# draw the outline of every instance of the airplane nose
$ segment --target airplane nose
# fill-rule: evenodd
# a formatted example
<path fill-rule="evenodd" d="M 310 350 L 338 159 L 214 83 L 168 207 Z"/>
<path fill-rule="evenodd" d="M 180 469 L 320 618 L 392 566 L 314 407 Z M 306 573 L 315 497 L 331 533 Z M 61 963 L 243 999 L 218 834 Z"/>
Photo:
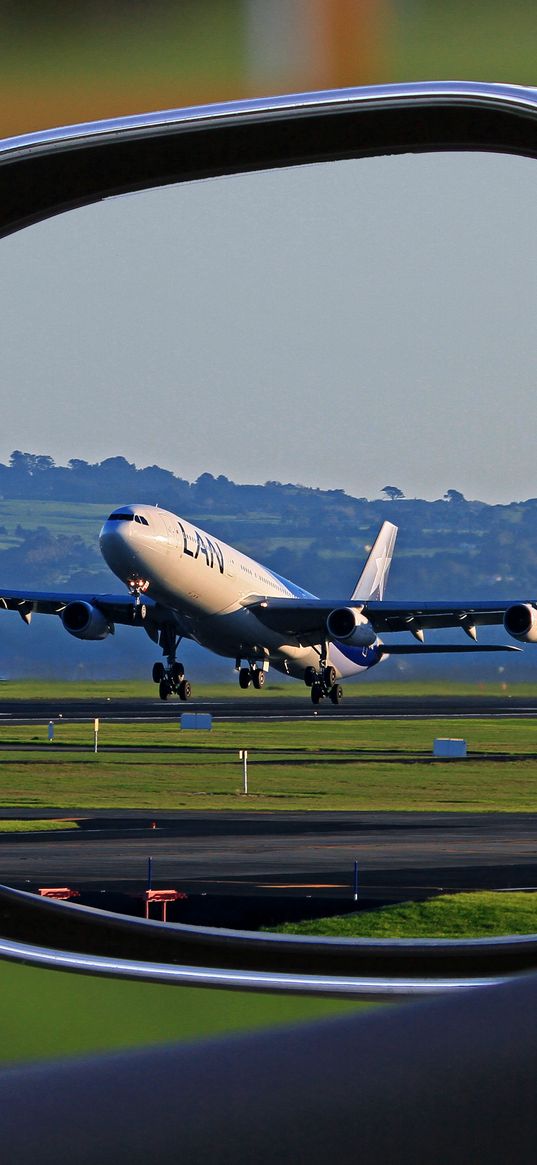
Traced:
<path fill-rule="evenodd" d="M 130 536 L 132 528 L 132 523 L 128 522 L 120 522 L 107 520 L 103 525 L 100 532 L 99 539 L 112 539 L 117 535 L 119 540 L 123 541 Z"/>
<path fill-rule="evenodd" d="M 109 567 L 115 572 L 125 566 L 127 558 L 132 554 L 131 541 L 134 522 L 127 520 L 112 520 L 108 519 L 104 524 L 100 532 L 99 539 L 100 550 Z"/>

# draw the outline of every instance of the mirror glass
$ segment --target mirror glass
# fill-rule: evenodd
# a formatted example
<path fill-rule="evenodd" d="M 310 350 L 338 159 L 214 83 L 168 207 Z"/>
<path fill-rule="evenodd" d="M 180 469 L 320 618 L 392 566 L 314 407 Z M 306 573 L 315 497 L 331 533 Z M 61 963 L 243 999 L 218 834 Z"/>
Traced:
<path fill-rule="evenodd" d="M 144 191 L 60 215 L 0 241 L 0 286 L 2 417 L 0 436 L 0 496 L 5 474 L 11 475 L 0 503 L 1 579 L 4 585 L 109 592 L 116 584 L 98 552 L 98 531 L 109 510 L 130 500 L 161 504 L 194 522 L 320 596 L 349 595 L 375 529 L 387 515 L 401 526 L 388 597 L 428 600 L 534 594 L 537 569 L 535 506 L 481 507 L 537 497 L 534 475 L 537 267 L 534 160 L 509 155 L 441 152 L 340 161 L 222 178 Z M 122 629 L 103 643 L 78 643 L 52 620 L 35 618 L 30 631 L 12 616 L 1 621 L 0 675 L 50 673 L 60 654 L 63 675 L 148 675 L 155 651 L 147 636 Z M 378 672 L 423 677 L 428 673 L 534 678 L 530 651 L 521 657 L 392 659 Z M 388 509 L 385 484 L 411 499 L 481 499 L 475 505 Z M 231 665 L 189 644 L 195 677 L 230 676 Z M 43 456 L 40 464 L 20 464 L 20 489 L 7 465 L 13 449 Z M 46 476 L 47 458 L 76 468 Z M 269 490 L 230 487 L 229 483 L 273 483 Z M 278 482 L 303 484 L 307 489 L 283 489 Z"/>
<path fill-rule="evenodd" d="M 4 390 L 0 462 L 16 447 L 51 454 L 60 465 L 75 457 L 93 462 L 121 454 L 140 466 L 156 463 L 191 481 L 207 470 L 240 482 L 289 481 L 371 497 L 379 494 L 385 478 L 403 486 L 408 496 L 435 498 L 451 487 L 491 502 L 526 497 L 533 476 L 536 346 L 533 313 L 537 295 L 537 243 L 534 228 L 534 161 L 510 156 L 448 152 L 371 158 L 243 175 L 151 190 L 69 212 L 1 241 L 0 292 L 1 321 L 0 376 Z"/>

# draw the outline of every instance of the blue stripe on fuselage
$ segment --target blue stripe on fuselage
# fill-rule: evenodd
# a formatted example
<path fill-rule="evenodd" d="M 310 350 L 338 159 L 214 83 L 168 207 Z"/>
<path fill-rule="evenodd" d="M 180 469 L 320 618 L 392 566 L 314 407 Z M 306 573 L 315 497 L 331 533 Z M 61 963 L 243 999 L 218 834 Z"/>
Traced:
<path fill-rule="evenodd" d="M 272 570 L 268 571 L 277 581 L 288 589 L 294 597 L 307 599 L 316 598 L 316 596 Z"/>
<path fill-rule="evenodd" d="M 353 664 L 357 666 L 366 668 L 376 665 L 382 657 L 382 652 L 381 648 L 374 645 L 369 647 L 355 647 L 345 645 L 338 641 L 333 644 L 341 654 Z"/>

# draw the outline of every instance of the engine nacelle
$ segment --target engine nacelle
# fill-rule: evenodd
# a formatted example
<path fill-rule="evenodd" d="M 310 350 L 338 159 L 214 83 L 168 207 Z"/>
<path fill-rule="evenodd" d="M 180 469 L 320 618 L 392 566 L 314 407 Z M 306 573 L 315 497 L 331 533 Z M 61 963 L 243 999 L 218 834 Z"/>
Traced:
<path fill-rule="evenodd" d="M 81 640 L 103 640 L 114 631 L 114 627 L 100 610 L 88 602 L 81 600 L 77 600 L 68 604 L 60 616 L 64 627 L 68 633 Z"/>
<path fill-rule="evenodd" d="M 350 607 L 345 607 L 332 610 L 328 616 L 326 625 L 329 638 L 333 641 L 339 641 L 347 645 L 361 647 L 367 647 L 376 642 L 377 636 L 370 623 L 360 611 Z"/>
<path fill-rule="evenodd" d="M 521 642 L 527 642 L 532 643 L 537 642 L 537 610 L 530 604 L 519 603 L 512 606 L 507 609 L 504 616 L 504 626 L 506 631 L 515 639 Z"/>

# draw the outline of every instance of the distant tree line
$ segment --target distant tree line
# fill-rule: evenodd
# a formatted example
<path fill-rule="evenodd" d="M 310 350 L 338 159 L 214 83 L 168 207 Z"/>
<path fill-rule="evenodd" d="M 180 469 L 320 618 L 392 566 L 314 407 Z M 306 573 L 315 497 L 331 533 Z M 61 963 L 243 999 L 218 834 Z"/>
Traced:
<path fill-rule="evenodd" d="M 404 599 L 528 598 L 537 594 L 537 498 L 501 506 L 466 500 L 462 492 L 450 487 L 437 501 L 406 498 L 399 487 L 385 486 L 382 498 L 353 497 L 340 489 L 324 490 L 273 481 L 245 486 L 206 471 L 193 484 L 156 465 L 140 469 L 122 457 L 112 457 L 94 465 L 75 457 L 65 466 L 57 466 L 51 457 L 14 450 L 8 465 L 0 465 L 0 585 L 46 589 L 110 591 L 122 588 L 103 562 L 98 547 L 99 525 L 113 507 L 129 501 L 156 504 L 182 514 L 210 532 L 319 595 L 344 597 L 350 594 L 377 529 L 387 516 L 400 528 L 387 596 Z M 31 633 L 13 615 L 1 615 L 0 668 L 30 669 L 40 651 L 44 669 L 67 666 L 113 673 L 128 663 L 131 675 L 144 670 L 146 657 L 154 650 L 144 634 L 116 637 L 127 644 L 119 652 L 109 644 L 78 644 L 57 627 L 55 620 L 35 618 Z M 443 674 L 458 665 L 451 657 L 442 659 Z M 488 668 L 498 668 L 498 657 L 488 657 Z M 210 670 L 217 666 L 208 656 L 205 666 Z"/>
<path fill-rule="evenodd" d="M 461 492 L 451 487 L 437 502 L 406 498 L 398 486 L 385 486 L 381 491 L 390 501 L 349 496 L 341 489 L 323 490 L 290 483 L 237 484 L 226 477 L 205 472 L 192 483 L 156 465 L 140 469 L 120 455 L 94 464 L 73 457 L 66 466 L 56 466 L 52 457 L 15 450 L 7 465 L 0 465 L 0 495 L 5 502 L 31 501 L 0 553 L 0 581 L 57 586 L 87 577 L 111 580 L 96 547 L 98 528 L 85 524 L 83 533 L 64 519 L 60 532 L 48 506 L 40 510 L 40 503 L 55 502 L 54 511 L 66 503 L 93 504 L 103 504 L 102 519 L 109 509 L 127 501 L 155 504 L 183 514 L 273 568 L 321 594 L 344 593 L 353 586 L 360 563 L 380 523 L 388 515 L 401 528 L 390 583 L 390 593 L 399 597 L 490 597 L 508 592 L 535 594 L 537 587 L 537 499 L 500 506 L 466 500 Z"/>

